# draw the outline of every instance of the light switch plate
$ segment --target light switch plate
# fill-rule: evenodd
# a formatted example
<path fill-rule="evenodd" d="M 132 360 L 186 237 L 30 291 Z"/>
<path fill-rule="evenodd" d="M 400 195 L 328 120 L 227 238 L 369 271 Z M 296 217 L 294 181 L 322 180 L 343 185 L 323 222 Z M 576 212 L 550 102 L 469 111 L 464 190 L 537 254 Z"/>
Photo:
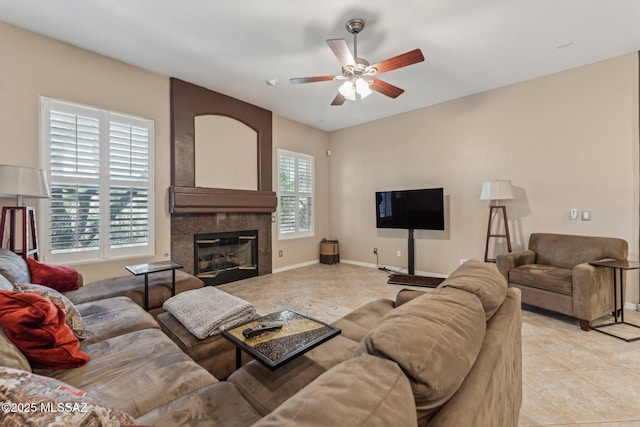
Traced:
<path fill-rule="evenodd" d="M 571 220 L 577 220 L 578 216 L 578 209 L 574 208 L 573 207 L 570 211 L 570 216 Z"/>
<path fill-rule="evenodd" d="M 581 216 L 582 221 L 590 221 L 591 219 L 591 212 L 589 211 L 582 211 Z"/>

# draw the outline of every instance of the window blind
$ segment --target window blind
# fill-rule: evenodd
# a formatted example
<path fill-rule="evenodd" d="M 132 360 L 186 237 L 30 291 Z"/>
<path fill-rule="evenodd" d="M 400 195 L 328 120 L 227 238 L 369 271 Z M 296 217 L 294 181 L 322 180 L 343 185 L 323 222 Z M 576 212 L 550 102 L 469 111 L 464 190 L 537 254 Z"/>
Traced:
<path fill-rule="evenodd" d="M 313 165 L 314 161 L 313 157 L 305 154 L 282 150 L 278 150 L 279 196 L 279 238 L 301 237 L 313 235 L 313 214 L 314 210 L 313 197 L 314 174 Z"/>
<path fill-rule="evenodd" d="M 114 250 L 124 251 L 119 254 L 136 253 L 147 253 L 152 249 L 153 227 L 152 155 L 153 121 L 69 103 L 43 98 L 44 126 L 47 131 L 43 143 L 50 171 L 51 195 L 48 229 L 50 254 L 55 255 L 83 251 L 93 251 L 98 254 L 90 257 L 108 258 Z"/>

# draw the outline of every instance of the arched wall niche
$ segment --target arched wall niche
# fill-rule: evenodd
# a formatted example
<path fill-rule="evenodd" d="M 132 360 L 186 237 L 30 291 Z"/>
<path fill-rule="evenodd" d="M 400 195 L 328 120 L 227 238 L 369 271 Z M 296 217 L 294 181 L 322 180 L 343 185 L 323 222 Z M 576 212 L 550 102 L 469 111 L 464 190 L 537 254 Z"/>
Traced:
<path fill-rule="evenodd" d="M 175 78 L 170 78 L 171 102 L 171 169 L 170 210 L 172 214 L 235 212 L 269 213 L 275 211 L 277 202 L 276 196 L 272 189 L 272 116 L 271 112 L 236 99 Z M 195 117 L 208 115 L 228 117 L 245 124 L 256 132 L 255 158 L 256 172 L 256 190 L 209 187 L 196 186 L 196 164 Z M 213 161 L 211 167 L 216 167 Z"/>
<path fill-rule="evenodd" d="M 257 131 L 238 120 L 224 115 L 201 114 L 194 117 L 195 187 L 258 191 Z"/>

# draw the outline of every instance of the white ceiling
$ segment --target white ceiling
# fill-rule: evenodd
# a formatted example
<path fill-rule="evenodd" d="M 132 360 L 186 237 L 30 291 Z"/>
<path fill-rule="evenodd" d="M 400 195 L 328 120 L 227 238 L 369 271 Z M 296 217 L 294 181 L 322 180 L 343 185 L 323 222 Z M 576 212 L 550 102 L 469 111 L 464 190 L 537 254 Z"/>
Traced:
<path fill-rule="evenodd" d="M 640 49 L 640 0 L 376 0 L 365 2 L 342 0 L 307 1 L 302 0 L 63 0 L 0 0 L 0 20 L 158 73 L 191 82 L 267 109 L 281 116 L 329 131 L 343 128 L 597 61 Z M 381 79 L 406 90 L 395 100 L 378 93 L 360 101 L 346 101 L 343 106 L 330 106 L 340 82 L 333 81 L 294 85 L 289 84 L 289 78 L 339 74 L 340 66 L 324 40 L 331 38 L 344 38 L 352 50 L 353 36 L 346 31 L 345 24 L 350 18 L 364 18 L 366 25 L 358 37 L 358 55 L 373 63 L 420 47 L 427 61 L 380 75 Z M 277 78 L 281 83 L 271 87 L 264 82 Z"/>

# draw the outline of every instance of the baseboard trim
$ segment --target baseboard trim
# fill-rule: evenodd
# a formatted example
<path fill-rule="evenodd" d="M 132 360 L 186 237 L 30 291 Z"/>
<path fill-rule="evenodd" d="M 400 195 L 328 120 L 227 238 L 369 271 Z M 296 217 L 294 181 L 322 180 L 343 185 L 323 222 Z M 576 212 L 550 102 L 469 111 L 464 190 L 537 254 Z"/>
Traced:
<path fill-rule="evenodd" d="M 372 268 L 379 268 L 375 264 L 356 261 L 350 260 L 340 260 L 341 263 L 355 265 Z M 443 278 L 447 278 L 448 276 L 447 274 L 435 273 L 423 271 L 416 271 L 415 274 L 417 275 L 435 277 Z M 389 273 L 401 273 L 403 270 L 406 271 L 406 268 L 393 266 L 385 266 L 385 268 L 389 270 Z"/>
<path fill-rule="evenodd" d="M 277 273 L 295 269 L 308 266 L 319 263 L 319 259 L 314 260 L 301 263 L 277 268 L 272 270 L 272 273 Z"/>

